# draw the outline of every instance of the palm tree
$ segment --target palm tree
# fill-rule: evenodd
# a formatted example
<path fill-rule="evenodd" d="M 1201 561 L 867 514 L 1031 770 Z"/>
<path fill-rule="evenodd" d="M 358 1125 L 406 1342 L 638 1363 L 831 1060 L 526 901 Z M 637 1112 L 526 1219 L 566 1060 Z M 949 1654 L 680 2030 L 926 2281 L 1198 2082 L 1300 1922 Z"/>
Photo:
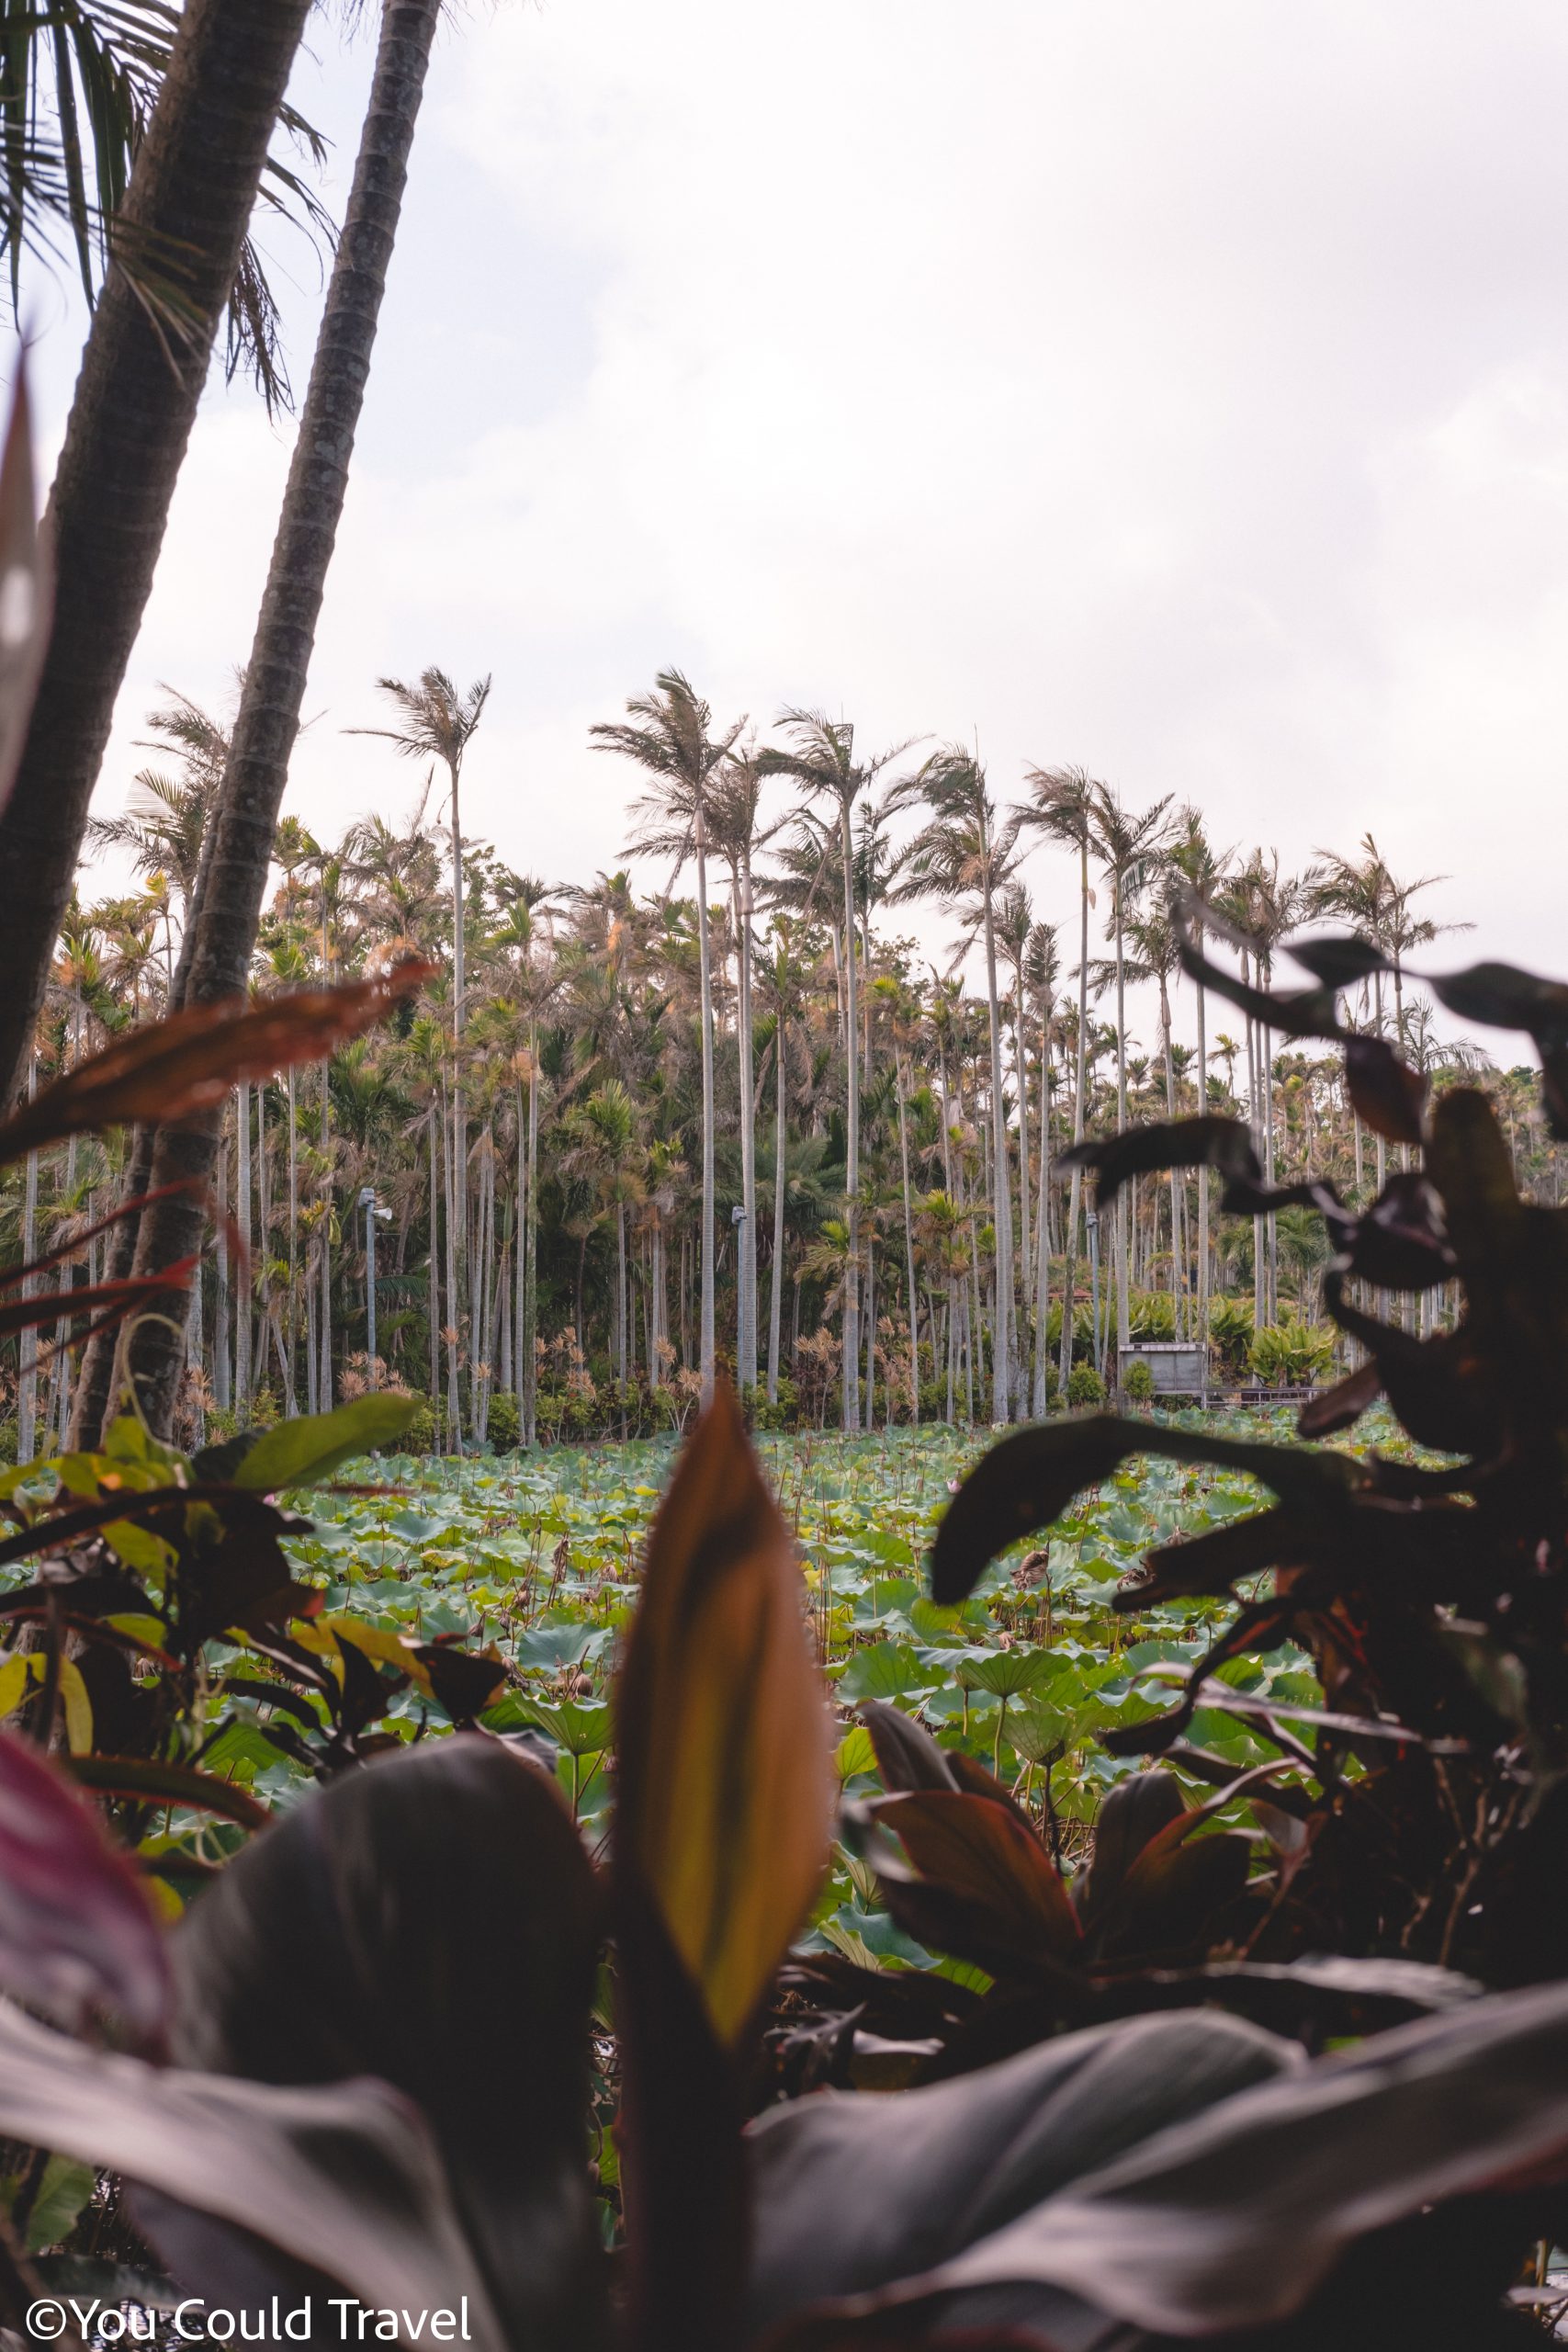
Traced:
<path fill-rule="evenodd" d="M 712 734 L 712 710 L 682 673 L 672 669 L 658 673 L 652 693 L 627 700 L 628 721 L 595 723 L 589 731 L 594 747 L 630 759 L 657 779 L 652 788 L 633 808 L 641 826 L 632 844 L 675 856 L 677 873 L 689 855 L 696 859 L 702 1080 L 702 1137 L 700 1374 L 705 1404 L 713 1393 L 716 1363 L 715 1238 L 715 1114 L 713 1002 L 706 871 L 709 797 L 715 772 L 727 760 L 746 724 L 744 716 L 716 738 Z"/>
<path fill-rule="evenodd" d="M 446 673 L 432 665 L 412 683 L 389 677 L 378 678 L 377 686 L 392 703 L 399 716 L 399 724 L 384 729 L 359 728 L 345 731 L 390 741 L 401 757 L 441 763 L 448 775 L 452 864 L 454 1033 L 460 1042 L 464 1031 L 466 927 L 464 905 L 464 868 L 460 810 L 460 778 L 466 752 L 483 715 L 493 681 L 487 675 L 461 693 Z M 438 13 L 440 0 L 429 0 L 434 13 Z"/>
<path fill-rule="evenodd" d="M 1024 775 L 1031 797 L 1014 813 L 1018 823 L 1075 851 L 1078 859 L 1080 932 L 1073 1143 L 1084 1141 L 1088 1069 L 1089 917 L 1093 899 L 1089 869 L 1094 807 L 1102 786 L 1079 766 L 1047 770 L 1032 765 Z M 1082 1170 L 1075 1166 L 1071 1179 L 1065 1266 L 1059 1378 L 1065 1394 L 1070 1371 L 1077 1266 L 1077 1240 L 1082 1198 Z"/>
<path fill-rule="evenodd" d="M 1187 803 L 1176 810 L 1175 834 L 1168 851 L 1173 878 L 1190 897 L 1191 924 L 1201 941 L 1202 927 L 1201 907 L 1223 887 L 1230 854 L 1216 854 L 1208 841 L 1200 809 Z M 1196 1172 L 1198 1211 L 1197 1256 L 1197 1335 L 1206 1347 L 1209 1334 L 1208 1306 L 1211 1283 L 1210 1211 L 1209 1171 L 1201 1166 Z M 1195 982 L 1196 1009 L 1198 1113 L 1201 1116 L 1209 1114 L 1206 992 L 1202 980 Z"/>
<path fill-rule="evenodd" d="M 1122 1133 L 1127 1125 L 1127 1044 L 1125 1005 L 1125 935 L 1129 910 L 1154 870 L 1165 843 L 1168 794 L 1139 815 L 1130 814 L 1111 787 L 1101 783 L 1095 792 L 1090 823 L 1091 842 L 1112 897 L 1106 933 L 1113 940 L 1117 1004 L 1117 1131 Z M 1130 1329 L 1128 1227 L 1128 1193 L 1124 1188 L 1116 1194 L 1114 1238 L 1116 1258 L 1117 1346 L 1126 1345 Z"/>
<path fill-rule="evenodd" d="M 858 1047 L 857 925 L 852 814 L 857 797 L 910 747 L 908 741 L 888 748 L 873 759 L 855 761 L 853 722 L 830 720 L 821 710 L 786 706 L 776 721 L 787 741 L 761 753 L 762 772 L 790 776 L 809 801 L 823 797 L 837 805 L 839 857 L 843 884 L 843 963 L 845 984 L 846 1167 L 845 1170 L 847 1247 L 842 1297 L 842 1426 L 847 1431 L 860 1427 L 859 1379 L 860 1263 L 859 1219 L 861 1071 Z"/>
<path fill-rule="evenodd" d="M 422 95 L 442 0 L 383 0 L 380 39 L 344 221 L 336 253 L 250 660 L 247 664 L 214 825 L 210 861 L 192 954 L 190 996 L 198 1004 L 234 994 L 243 987 L 256 935 L 274 840 L 344 499 Z M 146 1214 L 138 1240 L 138 1262 L 150 1270 L 175 1261 L 197 1238 L 216 1145 L 216 1122 L 210 1118 L 160 1136 L 153 1164 L 154 1185 L 195 1179 L 197 1185 Z M 135 1353 L 138 1385 L 154 1426 L 165 1428 L 173 1402 L 175 1348 L 168 1326 L 148 1322 Z M 452 767 L 458 1032 L 461 1026 L 461 865 L 457 766 Z M 386 681 L 412 729 L 435 716 L 434 707 L 412 713 L 400 701 L 407 690 Z M 290 13 L 304 0 L 268 0 L 278 14 Z M 470 734 L 484 699 L 474 710 L 459 705 Z"/>
<path fill-rule="evenodd" d="M 739 747 L 716 770 L 709 795 L 708 839 L 730 866 L 732 911 L 738 948 L 737 1004 L 742 1182 L 741 1216 L 737 1230 L 738 1254 L 737 1307 L 738 1311 L 737 1382 L 742 1394 L 756 1387 L 758 1365 L 755 1125 L 751 1111 L 753 1093 L 753 986 L 752 972 L 753 853 L 769 836 L 759 831 L 759 808 L 765 775 L 754 748 Z"/>
<path fill-rule="evenodd" d="M 930 811 L 928 821 L 904 851 L 897 896 L 930 895 L 963 920 L 967 939 L 983 942 L 986 963 L 989 1038 L 992 1215 L 996 1238 L 995 1311 L 993 1336 L 992 1419 L 1007 1422 L 1022 1400 L 1013 1349 L 1014 1282 L 1010 1164 L 1001 1048 L 996 920 L 998 898 L 1017 862 L 1018 821 L 1012 817 L 999 823 L 979 758 L 962 744 L 948 744 L 933 754 L 894 797 L 897 807 L 919 798 Z"/>
<path fill-rule="evenodd" d="M 1052 1023 L 1058 978 L 1059 954 L 1055 926 L 1043 922 L 1034 925 L 1028 939 L 1023 960 L 1023 976 L 1040 1031 L 1039 1184 L 1037 1216 L 1035 1293 L 1035 1349 L 1032 1409 L 1035 1419 L 1044 1418 L 1048 1401 L 1049 1227 L 1052 1057 Z M 1070 1316 L 1070 1306 L 1064 1306 L 1065 1317 Z"/>
<path fill-rule="evenodd" d="M 167 63 L 116 216 L 112 255 L 93 318 L 47 513 L 54 576 L 52 626 L 14 788 L 0 819 L 0 902 L 6 907 L 9 985 L 0 1000 L 0 1103 L 15 1096 L 44 994 L 56 935 L 73 888 L 89 808 L 120 689 L 145 607 L 175 490 L 221 317 L 236 278 L 274 129 L 309 11 L 310 0 L 188 0 L 175 18 Z M 157 254 L 162 298 L 152 299 L 145 266 L 127 267 L 130 256 Z"/>
<path fill-rule="evenodd" d="M 1014 1072 L 1018 1096 L 1020 1147 L 1019 1221 L 1019 1262 L 1021 1278 L 1019 1286 L 1020 1377 L 1019 1400 L 1021 1410 L 1024 1389 L 1030 1386 L 1032 1347 L 1031 1287 L 1030 1169 L 1028 1081 L 1024 1031 L 1025 969 L 1033 925 L 1032 905 L 1022 883 L 1010 883 L 999 894 L 994 918 L 999 952 L 1010 973 Z"/>

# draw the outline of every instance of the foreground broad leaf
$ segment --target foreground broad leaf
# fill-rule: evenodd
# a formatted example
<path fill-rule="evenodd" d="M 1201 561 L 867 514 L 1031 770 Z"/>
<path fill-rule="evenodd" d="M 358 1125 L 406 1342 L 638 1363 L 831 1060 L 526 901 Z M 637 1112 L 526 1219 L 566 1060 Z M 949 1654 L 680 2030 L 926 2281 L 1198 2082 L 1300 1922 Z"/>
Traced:
<path fill-rule="evenodd" d="M 965 1478 L 938 1527 L 930 1559 L 933 1599 L 950 1606 L 968 1597 L 989 1561 L 1010 1544 L 1055 1522 L 1080 1491 L 1104 1482 L 1128 1457 L 1145 1453 L 1182 1461 L 1215 1464 L 1249 1474 L 1266 1484 L 1292 1509 L 1324 1516 L 1345 1509 L 1355 1490 L 1370 1483 L 1370 1473 L 1345 1456 L 1183 1430 L 1108 1414 L 1062 1419 L 1018 1430 L 990 1449 Z M 1168 1554 L 1178 1558 L 1188 1546 L 1176 1545 Z"/>
<path fill-rule="evenodd" d="M 175 2046 L 186 2063 L 276 2085 L 328 2084 L 359 2075 L 377 2075 L 415 2100 L 429 2126 L 493 2301 L 514 2341 L 587 2352 L 605 2321 L 587 2172 L 587 2020 L 602 1923 L 600 1889 L 552 1782 L 498 1742 L 460 1735 L 341 1777 L 247 1849 L 193 1907 L 175 1939 L 179 1994 Z"/>
<path fill-rule="evenodd" d="M 119 1849 L 112 1845 L 87 1803 L 28 1741 L 0 1730 L 0 1982 L 9 1993 L 78 2031 L 98 2016 L 117 2017 L 143 2048 L 161 2046 L 168 2008 L 169 1973 L 164 1937 L 142 1884 Z"/>
<path fill-rule="evenodd" d="M 732 1396 L 721 1388 L 683 1450 L 650 1534 L 644 1586 L 617 1690 L 618 1806 L 614 1843 L 617 1976 L 616 2013 L 626 2087 L 621 2133 L 632 2338 L 639 2346 L 729 2352 L 742 2290 L 747 2204 L 740 2143 L 743 2058 L 750 2025 L 825 1872 L 835 1786 L 829 1714 L 804 1623 L 804 1589 L 788 1533 L 759 1471 Z"/>
<path fill-rule="evenodd" d="M 0 1163 L 63 1137 L 138 1120 L 177 1121 L 222 1100 L 239 1079 L 264 1079 L 291 1065 L 321 1057 L 379 1021 L 430 974 L 428 966 L 410 961 L 378 978 L 333 989 L 296 990 L 254 1005 L 230 1002 L 193 1007 L 133 1031 L 81 1062 L 0 1125 Z"/>
<path fill-rule="evenodd" d="M 1001 2283 L 1037 2282 L 1084 2296 L 1119 2318 L 1177 2335 L 1280 2323 L 1302 2309 L 1357 2242 L 1446 2200 L 1472 2197 L 1527 2173 L 1559 2179 L 1568 2173 L 1568 1986 L 1558 1984 L 1475 2002 L 1377 2037 L 1360 2049 L 1251 2088 L 1156 2136 L 893 2291 L 892 2301 Z"/>
<path fill-rule="evenodd" d="M 1302 2066 L 1296 2046 L 1230 2018 L 1196 2012 L 1072 2033 L 955 2080 L 888 2097 L 828 2095 L 767 2111 L 748 2133 L 756 2196 L 756 2237 L 747 2307 L 748 2328 L 756 2336 L 813 2305 L 886 2290 L 931 2271 L 1122 2151 L 1238 2092 Z"/>
<path fill-rule="evenodd" d="M 378 1392 L 367 1395 L 326 1413 L 284 1420 L 262 1433 L 242 1456 L 232 1474 L 234 1485 L 252 1493 L 275 1493 L 288 1487 L 318 1483 L 347 1462 L 391 1442 L 406 1430 L 419 1408 L 413 1396 Z"/>
<path fill-rule="evenodd" d="M 827 1863 L 835 1786 L 829 1709 L 803 1623 L 803 1583 L 789 1534 L 759 1471 L 732 1396 L 721 1388 L 682 1453 L 651 1532 L 642 1600 L 633 1625 L 618 1690 L 619 1805 L 615 1850 L 617 1871 L 633 1875 L 653 1903 L 724 2043 L 739 2037 L 815 1896 Z"/>
<path fill-rule="evenodd" d="M 450 2305 L 467 2295 L 474 2342 L 499 2352 L 507 2342 L 448 2193 L 440 2163 L 419 2111 L 383 2083 L 362 2079 L 328 2088 L 287 2089 L 203 2075 L 89 2050 L 0 2003 L 0 2133 L 115 2172 L 156 2192 L 160 2250 L 187 2280 L 204 2267 L 200 2232 L 185 2222 L 180 2209 L 250 2234 L 375 2306 L 420 2309 Z"/>

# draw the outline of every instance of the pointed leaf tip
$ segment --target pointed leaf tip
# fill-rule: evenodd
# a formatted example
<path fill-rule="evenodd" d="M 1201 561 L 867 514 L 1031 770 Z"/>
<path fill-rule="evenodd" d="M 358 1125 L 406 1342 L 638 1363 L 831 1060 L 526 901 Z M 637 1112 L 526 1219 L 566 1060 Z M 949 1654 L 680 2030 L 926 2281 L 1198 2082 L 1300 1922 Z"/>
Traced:
<path fill-rule="evenodd" d="M 732 1394 L 720 1386 L 683 1450 L 650 1533 L 641 1603 L 631 1631 L 618 1693 L 619 1808 L 615 1835 L 615 1866 L 651 1900 L 723 2042 L 738 2040 L 816 1894 L 828 1860 L 834 1786 L 829 1712 L 804 1621 L 802 1580 L 791 1539 L 759 1469 Z"/>

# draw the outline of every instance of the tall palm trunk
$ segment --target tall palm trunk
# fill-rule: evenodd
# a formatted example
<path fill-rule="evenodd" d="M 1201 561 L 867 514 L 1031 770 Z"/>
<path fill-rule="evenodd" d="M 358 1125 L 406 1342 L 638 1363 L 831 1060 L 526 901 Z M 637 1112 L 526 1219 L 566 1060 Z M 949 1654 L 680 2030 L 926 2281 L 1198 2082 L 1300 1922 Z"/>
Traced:
<path fill-rule="evenodd" d="M 38 1377 L 38 1343 L 36 1328 L 28 1326 L 20 1334 L 18 1354 L 18 1421 L 17 1463 L 30 1463 L 35 1453 Z M 25 1178 L 22 1243 L 22 1263 L 30 1264 L 37 1254 L 37 1220 L 39 1192 L 39 1156 L 36 1150 L 28 1153 Z M 28 1097 L 36 1093 L 37 1068 L 36 1054 L 29 1057 Z M 28 1277 L 20 1287 L 24 1298 L 33 1292 L 32 1278 Z"/>
<path fill-rule="evenodd" d="M 112 258 L 88 336 L 48 510 L 55 577 L 53 622 L 15 787 L 0 820 L 0 903 L 6 907 L 7 988 L 0 997 L 0 1103 L 13 1097 L 43 998 L 55 937 L 72 890 L 90 801 L 119 693 L 148 598 L 173 495 L 310 0 L 190 0 L 176 13 L 171 55 L 113 232 L 111 253 L 136 252 L 179 287 L 177 328 Z"/>
<path fill-rule="evenodd" d="M 229 1157 L 226 1134 L 220 1131 L 217 1173 L 216 1287 L 213 1345 L 213 1392 L 216 1408 L 227 1413 L 231 1400 L 231 1328 L 228 1176 Z"/>
<path fill-rule="evenodd" d="M 1128 1125 L 1123 882 L 1119 874 L 1114 879 L 1114 947 L 1118 1013 L 1117 1036 L 1118 1134 Z M 1130 1306 L 1128 1193 L 1125 1187 L 1116 1195 L 1114 1237 L 1116 1258 L 1116 1330 L 1115 1386 L 1120 1387 L 1120 1351 L 1130 1343 Z"/>
<path fill-rule="evenodd" d="M 702 1081 L 701 1198 L 700 1364 L 701 1396 L 705 1408 L 713 1396 L 716 1374 L 715 1282 L 715 1155 L 714 1020 L 707 896 L 705 818 L 699 786 L 694 817 L 694 847 L 697 876 Z"/>
<path fill-rule="evenodd" d="M 1029 1275 L 1032 1264 L 1030 1194 L 1030 1159 L 1027 1073 L 1024 1036 L 1022 961 L 1016 975 L 1012 1010 L 1014 1061 L 1018 1093 L 1019 1128 L 1019 1259 L 1020 1279 L 1017 1288 L 1018 1333 L 1016 1401 L 1021 1414 L 1031 1374 L 1032 1323 Z"/>
<path fill-rule="evenodd" d="M 429 1153 L 429 1202 L 428 1300 L 430 1395 L 432 1413 L 439 1419 L 440 1375 L 439 1362 L 441 1324 L 439 1267 L 440 1228 L 440 1185 L 438 1154 L 440 1131 L 439 1097 L 434 1091 L 427 1125 Z"/>
<path fill-rule="evenodd" d="M 856 922 L 853 892 L 853 858 L 849 797 L 840 797 L 840 842 L 844 873 L 845 911 L 844 926 L 846 1105 L 846 1216 L 848 1242 L 842 1311 L 841 1423 L 846 1433 L 859 1427 L 859 1234 L 860 1070 L 858 1045 Z"/>
<path fill-rule="evenodd" d="M 1209 1225 L 1210 1205 L 1208 1170 L 1201 1166 L 1197 1171 L 1198 1202 L 1197 1265 L 1197 1336 L 1202 1348 L 1203 1380 L 1206 1392 L 1209 1329 L 1210 1261 Z M 1205 1117 L 1209 1113 L 1206 1024 L 1206 991 L 1201 979 L 1196 984 L 1196 1004 L 1199 1114 Z"/>
<path fill-rule="evenodd" d="M 1088 831 L 1080 842 L 1080 962 L 1073 1139 L 1075 1146 L 1084 1140 L 1086 1102 L 1089 966 L 1089 900 Z M 1065 1400 L 1071 1369 L 1076 1296 L 1077 1238 L 1082 1197 L 1082 1170 L 1075 1166 L 1072 1172 L 1066 1252 L 1059 1366 L 1060 1384 Z"/>
<path fill-rule="evenodd" d="M 247 1418 L 251 1393 L 252 1327 L 251 1303 L 254 1286 L 251 1216 L 252 1194 L 249 1081 L 240 1080 L 235 1090 L 237 1149 L 236 1191 L 236 1226 L 238 1259 L 235 1301 L 235 1328 L 234 1411 L 243 1426 Z"/>
<path fill-rule="evenodd" d="M 992 1419 L 1004 1422 L 1011 1419 L 1011 1323 L 1013 1281 L 1010 1157 L 1006 1124 L 995 939 L 988 890 L 984 911 L 989 1024 L 993 1182 L 993 1208 L 996 1239 L 992 1401 Z"/>
<path fill-rule="evenodd" d="M 460 1339 L 457 1303 L 457 1245 L 456 1199 L 459 1174 L 454 1168 L 455 1123 L 443 1119 L 443 1154 L 446 1202 L 446 1407 L 450 1451 L 460 1455 L 464 1451 L 461 1425 L 458 1367 Z"/>
<path fill-rule="evenodd" d="M 384 0 L 381 34 L 363 134 L 290 468 L 279 526 L 213 825 L 216 829 L 208 886 L 197 919 L 189 998 L 199 1003 L 238 993 L 245 983 L 329 567 L 338 526 L 440 0 Z M 175 1261 L 198 1245 L 205 1212 L 204 1183 L 146 1212 L 138 1241 L 137 1268 L 148 1272 Z M 167 1325 L 151 1320 L 141 1324 L 131 1359 L 143 1408 L 154 1430 L 167 1428 L 179 1351 Z M 154 1159 L 154 1185 L 210 1174 L 216 1129 L 211 1115 L 176 1129 L 160 1130 Z M 262 13 L 291 14 L 304 0 L 265 0 Z M 233 13 L 245 13 L 257 0 L 227 0 Z"/>
<path fill-rule="evenodd" d="M 752 1112 L 753 1072 L 751 910 L 753 898 L 749 849 L 742 854 L 737 890 L 739 948 L 738 1035 L 739 1039 L 743 1216 L 739 1234 L 738 1272 L 739 1316 L 738 1383 L 743 1394 L 757 1385 L 757 1246 L 756 1242 L 755 1125 Z"/>
<path fill-rule="evenodd" d="M 1036 1238 L 1035 1353 L 1032 1409 L 1035 1419 L 1044 1419 L 1048 1405 L 1049 1219 L 1051 1065 L 1050 1006 L 1046 1001 L 1041 1033 L 1040 1136 L 1039 1182 Z"/>
<path fill-rule="evenodd" d="M 518 1334 L 522 1442 L 531 1448 L 536 1439 L 537 1191 L 538 1094 L 536 1035 L 531 1037 L 530 1069 L 527 1108 L 527 1162 L 524 1220 L 522 1288 Z"/>
<path fill-rule="evenodd" d="M 774 1405 L 778 1396 L 782 1324 L 782 1298 L 784 1275 L 784 1253 L 787 1128 L 787 1066 L 785 1021 L 781 1002 L 774 1031 L 775 1093 L 775 1121 L 773 1250 L 767 1389 L 768 1402 Z"/>
<path fill-rule="evenodd" d="M 1178 1170 L 1171 1169 L 1168 1179 L 1171 1227 L 1170 1248 L 1171 1256 L 1170 1288 L 1173 1313 L 1172 1336 L 1182 1337 L 1181 1307 L 1183 1288 L 1183 1261 L 1181 1249 L 1180 1192 L 1181 1179 Z M 1163 970 L 1159 977 L 1159 1001 L 1168 1119 L 1174 1122 L 1177 1115 L 1172 1040 L 1171 1011 L 1168 980 Z"/>
<path fill-rule="evenodd" d="M 905 1082 L 902 1063 L 895 1042 L 894 1066 L 898 1126 L 904 1223 L 907 1289 L 909 1326 L 911 1426 L 919 1426 L 919 1314 L 914 1263 L 913 1217 L 907 1125 Z"/>

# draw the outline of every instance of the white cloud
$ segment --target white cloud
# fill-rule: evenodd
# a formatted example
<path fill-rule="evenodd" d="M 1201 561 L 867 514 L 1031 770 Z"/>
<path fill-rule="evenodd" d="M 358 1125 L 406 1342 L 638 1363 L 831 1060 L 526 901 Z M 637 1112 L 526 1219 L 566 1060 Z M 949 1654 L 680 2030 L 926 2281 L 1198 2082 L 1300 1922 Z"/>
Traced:
<path fill-rule="evenodd" d="M 1026 760 L 1082 759 L 1137 800 L 1168 789 L 1207 807 L 1221 841 L 1275 841 L 1291 865 L 1371 825 L 1398 865 L 1452 873 L 1441 909 L 1475 919 L 1484 950 L 1560 965 L 1551 838 L 1568 732 L 1562 651 L 1568 598 L 1568 343 L 1556 233 L 1568 197 L 1568 22 L 1547 0 L 1259 8 L 1247 0 L 802 1 L 784 13 L 715 0 L 554 0 L 470 19 L 439 58 L 309 701 L 328 715 L 300 745 L 291 804 L 328 827 L 409 788 L 384 752 L 337 731 L 373 717 L 372 677 L 437 659 L 464 676 L 494 669 L 496 695 L 471 766 L 473 814 L 515 865 L 576 874 L 617 862 L 626 782 L 586 749 L 586 727 L 676 659 L 726 711 L 815 699 L 856 716 L 867 738 L 978 730 L 1004 796 Z M 287 443 L 233 395 L 203 413 L 125 709 L 124 739 L 155 677 L 212 694 L 248 644 Z M 1035 877 L 1046 912 L 1066 912 L 1071 880 L 1042 854 Z M 351 77 L 329 63 L 326 93 L 352 140 Z"/>

